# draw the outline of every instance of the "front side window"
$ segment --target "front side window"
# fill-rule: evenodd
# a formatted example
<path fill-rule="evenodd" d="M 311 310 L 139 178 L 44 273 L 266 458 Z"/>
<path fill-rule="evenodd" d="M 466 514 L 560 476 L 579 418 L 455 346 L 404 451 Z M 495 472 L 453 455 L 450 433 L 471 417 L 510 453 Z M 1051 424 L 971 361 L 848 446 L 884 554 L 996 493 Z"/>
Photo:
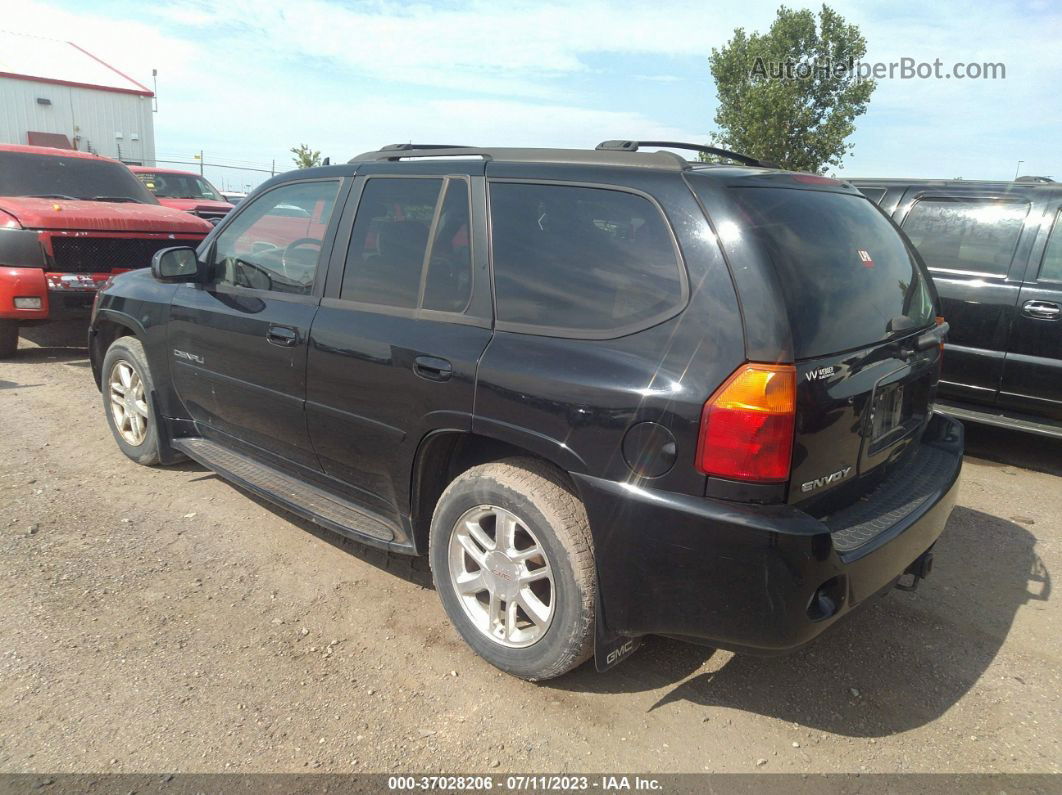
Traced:
<path fill-rule="evenodd" d="M 979 200 L 935 198 L 917 200 L 901 226 L 918 250 L 928 267 L 932 269 L 965 271 L 1006 277 L 1028 210 L 1028 203 L 1008 200 Z"/>
<path fill-rule="evenodd" d="M 1056 282 L 1062 282 L 1062 212 L 1056 218 L 1049 238 L 1040 269 L 1038 279 Z"/>
<path fill-rule="evenodd" d="M 494 182 L 490 188 L 493 263 L 498 320 L 502 322 L 535 327 L 570 335 L 620 333 L 664 319 L 685 302 L 685 282 L 671 234 L 658 208 L 645 197 L 618 190 L 560 185 Z"/>
<path fill-rule="evenodd" d="M 293 294 L 306 295 L 311 292 L 320 257 L 323 240 L 334 206 L 339 187 L 338 180 L 287 184 L 263 194 L 237 216 L 220 234 L 215 245 L 213 260 L 216 283 Z"/>
<path fill-rule="evenodd" d="M 469 192 L 467 180 L 460 178 L 395 178 L 377 177 L 367 181 L 360 200 L 351 236 L 340 295 L 343 300 L 407 309 L 421 308 L 449 312 L 463 312 L 471 297 L 472 269 L 471 265 Z"/>

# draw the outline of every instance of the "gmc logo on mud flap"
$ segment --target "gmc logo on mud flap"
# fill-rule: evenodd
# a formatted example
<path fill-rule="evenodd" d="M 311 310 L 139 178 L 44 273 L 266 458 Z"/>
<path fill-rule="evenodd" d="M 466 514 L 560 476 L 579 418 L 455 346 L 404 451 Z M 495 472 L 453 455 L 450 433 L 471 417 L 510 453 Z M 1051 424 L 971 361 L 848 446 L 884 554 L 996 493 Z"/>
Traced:
<path fill-rule="evenodd" d="M 173 351 L 175 358 L 186 360 L 200 365 L 204 364 L 204 358 L 200 356 L 187 352 L 176 349 L 175 348 Z"/>
<path fill-rule="evenodd" d="M 634 647 L 634 639 L 628 641 L 608 654 L 606 660 L 608 666 L 611 666 L 633 651 Z"/>

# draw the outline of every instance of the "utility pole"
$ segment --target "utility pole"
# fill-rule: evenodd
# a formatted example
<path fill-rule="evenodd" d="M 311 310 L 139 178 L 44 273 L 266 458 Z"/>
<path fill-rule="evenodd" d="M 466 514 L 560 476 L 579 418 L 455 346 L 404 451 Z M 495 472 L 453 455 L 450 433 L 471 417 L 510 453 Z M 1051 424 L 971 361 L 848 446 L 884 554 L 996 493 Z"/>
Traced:
<path fill-rule="evenodd" d="M 275 176 L 275 159 L 272 160 L 271 176 Z"/>
<path fill-rule="evenodd" d="M 1019 160 L 1016 168 L 1015 175 L 1014 179 L 1017 180 L 1018 178 L 1021 167 L 1024 162 L 1023 160 Z"/>

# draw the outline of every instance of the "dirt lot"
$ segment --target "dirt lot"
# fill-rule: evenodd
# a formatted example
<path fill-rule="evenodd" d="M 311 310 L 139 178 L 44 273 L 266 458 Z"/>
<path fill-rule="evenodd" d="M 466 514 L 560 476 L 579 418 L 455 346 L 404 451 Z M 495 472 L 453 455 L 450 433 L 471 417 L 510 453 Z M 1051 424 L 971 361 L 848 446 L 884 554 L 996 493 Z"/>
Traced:
<path fill-rule="evenodd" d="M 605 676 L 587 667 L 554 682 L 534 686 L 503 675 L 471 655 L 448 624 L 423 568 L 342 542 L 250 497 L 194 465 L 149 470 L 123 459 L 106 428 L 84 350 L 79 329 L 58 329 L 24 342 L 19 358 L 0 367 L 0 771 L 771 771 L 1062 771 L 1062 612 L 1051 596 L 1051 573 L 1062 569 L 1062 444 L 1017 434 L 972 428 L 960 500 L 939 547 L 934 575 L 916 593 L 895 592 L 793 656 L 762 661 L 652 638 L 633 658 Z"/>

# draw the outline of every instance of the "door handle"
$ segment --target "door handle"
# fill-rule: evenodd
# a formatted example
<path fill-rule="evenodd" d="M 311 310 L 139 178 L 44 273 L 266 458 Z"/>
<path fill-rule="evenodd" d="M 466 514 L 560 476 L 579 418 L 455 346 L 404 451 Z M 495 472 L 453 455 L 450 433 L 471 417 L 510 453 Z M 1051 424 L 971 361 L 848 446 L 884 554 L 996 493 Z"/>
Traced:
<path fill-rule="evenodd" d="M 291 347 L 296 345 L 298 336 L 295 328 L 277 325 L 269 325 L 266 336 L 268 342 L 272 344 L 280 346 Z"/>
<path fill-rule="evenodd" d="M 447 381 L 452 375 L 452 366 L 450 362 L 441 358 L 429 356 L 417 356 L 414 361 L 414 370 L 417 375 L 430 380 L 439 381 Z"/>
<path fill-rule="evenodd" d="M 1025 302 L 1022 308 L 1022 312 L 1027 316 L 1039 319 L 1055 320 L 1062 316 L 1062 306 L 1054 302 L 1038 300 L 1030 300 Z"/>

